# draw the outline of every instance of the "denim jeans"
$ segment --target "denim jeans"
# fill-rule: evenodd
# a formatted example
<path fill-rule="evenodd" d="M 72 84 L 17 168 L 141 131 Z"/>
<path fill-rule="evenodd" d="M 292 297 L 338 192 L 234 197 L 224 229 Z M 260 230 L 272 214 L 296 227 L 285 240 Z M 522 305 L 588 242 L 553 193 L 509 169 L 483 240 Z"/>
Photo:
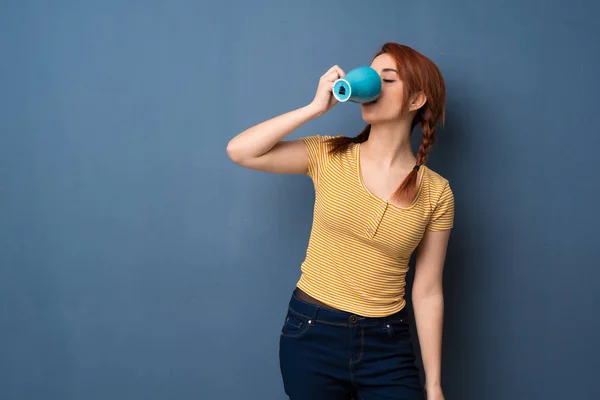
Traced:
<path fill-rule="evenodd" d="M 424 400 L 424 392 L 419 378 L 406 310 L 388 317 L 370 318 L 321 307 L 301 300 L 294 294 L 291 299 L 285 321 L 281 332 L 279 349 L 280 365 L 285 391 L 291 400 Z"/>

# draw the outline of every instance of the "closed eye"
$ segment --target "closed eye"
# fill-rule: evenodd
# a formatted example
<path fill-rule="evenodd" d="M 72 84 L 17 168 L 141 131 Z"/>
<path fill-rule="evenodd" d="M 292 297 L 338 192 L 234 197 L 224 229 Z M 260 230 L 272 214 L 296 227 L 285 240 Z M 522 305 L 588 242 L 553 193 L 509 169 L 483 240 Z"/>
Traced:
<path fill-rule="evenodd" d="M 384 82 L 393 82 L 396 80 L 383 79 Z"/>

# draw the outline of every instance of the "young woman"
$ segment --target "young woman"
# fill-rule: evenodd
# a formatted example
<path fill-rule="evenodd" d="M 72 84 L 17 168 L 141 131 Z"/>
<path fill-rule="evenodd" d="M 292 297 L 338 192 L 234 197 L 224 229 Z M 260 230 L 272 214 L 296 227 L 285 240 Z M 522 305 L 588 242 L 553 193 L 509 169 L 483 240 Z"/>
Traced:
<path fill-rule="evenodd" d="M 361 106 L 362 117 L 368 126 L 355 138 L 314 135 L 291 141 L 283 139 L 306 122 L 323 114 L 334 106 L 336 101 L 332 94 L 333 82 L 345 73 L 336 65 L 321 77 L 314 99 L 310 104 L 253 126 L 232 139 L 226 148 L 230 158 L 243 167 L 275 173 L 307 174 L 312 178 L 316 192 L 312 230 L 300 280 L 291 298 L 280 341 L 280 362 L 285 391 L 292 400 L 343 400 L 423 399 L 423 393 L 411 340 L 405 301 L 405 278 L 412 253 L 417 251 L 412 300 L 426 379 L 425 390 L 429 400 L 443 400 L 440 376 L 443 310 L 442 272 L 454 216 L 454 197 L 448 181 L 425 165 L 428 153 L 434 141 L 437 124 L 445 118 L 445 85 L 441 73 L 433 62 L 412 48 L 394 43 L 386 43 L 370 64 L 382 78 L 382 93 L 376 101 Z M 415 156 L 411 147 L 411 133 L 418 124 L 423 138 Z"/>

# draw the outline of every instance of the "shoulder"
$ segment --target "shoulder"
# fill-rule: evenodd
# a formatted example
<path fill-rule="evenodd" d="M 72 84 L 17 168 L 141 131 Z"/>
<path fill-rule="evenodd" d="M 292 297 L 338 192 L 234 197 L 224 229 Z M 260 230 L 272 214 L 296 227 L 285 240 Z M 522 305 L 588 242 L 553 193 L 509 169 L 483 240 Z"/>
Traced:
<path fill-rule="evenodd" d="M 427 230 L 432 231 L 445 230 L 453 227 L 454 217 L 454 196 L 449 181 L 438 173 L 426 167 L 425 170 L 426 173 L 427 193 L 428 202 L 431 209 L 431 215 Z"/>
<path fill-rule="evenodd" d="M 446 186 L 449 186 L 449 180 L 442 176 L 442 175 L 426 166 L 424 173 L 424 177 L 428 182 L 431 185 L 442 188 Z"/>
<path fill-rule="evenodd" d="M 331 151 L 335 145 L 331 140 L 341 136 L 342 135 L 337 136 L 314 134 L 316 135 L 302 137 L 300 140 L 304 143 L 308 153 L 308 169 L 307 171 L 308 175 L 312 177 L 316 185 L 318 178 L 322 173 L 322 172 L 330 162 L 330 158 L 332 157 Z"/>
<path fill-rule="evenodd" d="M 340 143 L 335 140 L 343 137 L 343 135 L 339 135 L 335 136 L 331 135 L 326 135 L 314 134 L 316 135 L 302 137 L 301 140 L 305 145 L 308 151 L 311 158 L 317 158 L 321 160 L 319 161 L 324 161 L 325 158 L 329 158 L 333 155 L 329 152 L 337 146 Z"/>
<path fill-rule="evenodd" d="M 453 193 L 450 184 L 449 180 L 437 172 L 433 170 L 426 166 L 423 179 L 429 193 L 429 198 L 436 203 L 445 197 L 453 197 Z"/>
<path fill-rule="evenodd" d="M 334 135 L 328 135 L 314 134 L 316 135 L 302 137 L 301 139 L 307 147 L 312 148 L 327 148 L 331 147 L 332 142 L 331 141 L 335 138 L 342 137 L 342 135 L 332 136 Z"/>

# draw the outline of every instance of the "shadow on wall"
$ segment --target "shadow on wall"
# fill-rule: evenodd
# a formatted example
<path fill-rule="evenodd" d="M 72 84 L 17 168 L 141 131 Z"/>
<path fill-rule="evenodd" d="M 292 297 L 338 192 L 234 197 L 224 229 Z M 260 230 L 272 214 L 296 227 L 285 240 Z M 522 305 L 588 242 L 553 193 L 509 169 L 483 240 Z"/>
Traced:
<path fill-rule="evenodd" d="M 464 153 L 469 142 L 468 137 L 478 133 L 470 132 L 469 121 L 471 116 L 486 106 L 479 104 L 467 104 L 455 101 L 449 96 L 447 107 L 445 127 L 438 129 L 436 142 L 430 152 L 428 163 L 430 168 L 449 180 L 455 197 L 455 221 L 449 244 L 444 270 L 444 287 L 445 309 L 442 366 L 443 389 L 446 397 L 467 399 L 469 384 L 466 380 L 467 373 L 477 356 L 476 350 L 480 346 L 475 342 L 477 333 L 472 330 L 473 322 L 470 318 L 477 306 L 475 291 L 472 287 L 481 280 L 477 273 L 482 274 L 483 269 L 468 264 L 474 259 L 466 256 L 475 249 L 479 252 L 492 252 L 483 240 L 477 240 L 483 227 L 477 225 L 483 221 L 476 215 L 476 210 L 466 207 L 471 203 L 464 198 L 464 193 L 472 193 L 467 187 L 472 183 L 452 180 L 454 176 L 470 176 L 461 169 L 470 168 Z M 412 322 L 414 344 L 423 383 L 425 379 L 413 312 L 411 295 L 416 258 L 414 254 L 407 280 L 407 300 Z M 417 127 L 413 134 L 413 147 L 417 149 L 421 139 L 421 131 Z"/>

